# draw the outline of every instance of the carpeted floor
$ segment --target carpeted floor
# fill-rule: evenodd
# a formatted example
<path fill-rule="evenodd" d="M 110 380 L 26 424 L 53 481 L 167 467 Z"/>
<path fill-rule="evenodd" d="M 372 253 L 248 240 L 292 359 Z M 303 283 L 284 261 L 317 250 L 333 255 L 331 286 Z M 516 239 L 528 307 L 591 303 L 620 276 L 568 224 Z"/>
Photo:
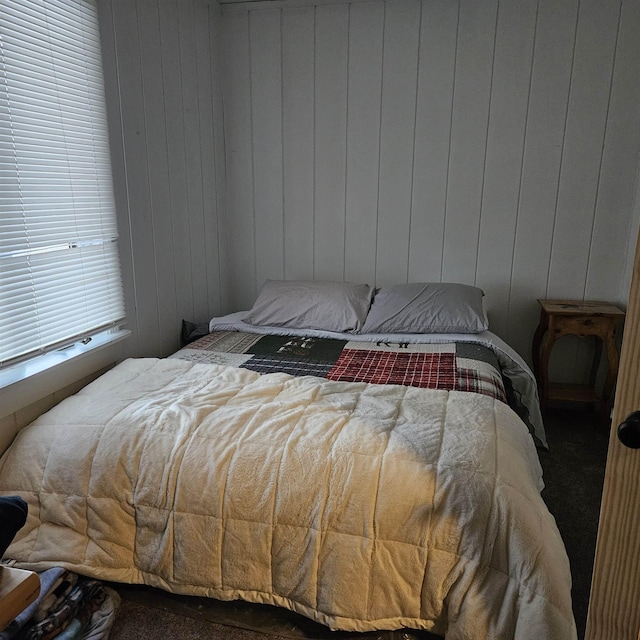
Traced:
<path fill-rule="evenodd" d="M 540 452 L 546 486 L 543 496 L 557 523 L 567 548 L 574 580 L 573 601 L 579 639 L 584 635 L 602 486 L 608 441 L 608 435 L 594 413 L 584 410 L 552 409 L 544 416 L 550 447 L 550 452 Z M 430 640 L 436 637 L 426 633 L 408 632 L 401 633 L 345 634 L 333 633 L 322 627 L 297 616 L 265 606 L 236 603 L 221 603 L 205 599 L 176 596 L 148 588 L 113 585 L 123 598 L 109 640 L 150 639 L 179 640 L 250 640 L 287 639 L 342 640 L 348 638 L 358 638 L 362 640 Z"/>
<path fill-rule="evenodd" d="M 126 589 L 123 594 L 123 600 L 109 640 L 122 640 L 131 639 L 148 640 L 160 638 L 172 640 L 192 639 L 197 640 L 343 640 L 355 639 L 362 640 L 443 640 L 427 632 L 407 631 L 360 633 L 332 632 L 324 627 L 293 614 L 264 605 L 252 605 L 245 603 L 212 603 L 196 598 L 196 604 L 186 603 L 184 598 L 167 596 L 149 591 L 145 594 L 140 591 Z"/>
<path fill-rule="evenodd" d="M 596 413 L 585 410 L 555 409 L 548 411 L 544 418 L 550 448 L 549 452 L 539 452 L 544 472 L 545 488 L 542 494 L 549 509 L 554 516 L 565 544 L 571 565 L 573 581 L 573 606 L 578 632 L 578 638 L 584 637 L 601 499 L 609 437 L 608 425 L 603 425 Z"/>

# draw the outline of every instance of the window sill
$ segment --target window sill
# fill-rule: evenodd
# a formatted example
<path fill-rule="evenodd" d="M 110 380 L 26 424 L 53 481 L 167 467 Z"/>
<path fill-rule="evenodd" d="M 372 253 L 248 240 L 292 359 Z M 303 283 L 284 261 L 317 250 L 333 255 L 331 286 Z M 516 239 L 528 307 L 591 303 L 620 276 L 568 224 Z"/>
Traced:
<path fill-rule="evenodd" d="M 126 329 L 98 334 L 86 345 L 79 343 L 67 348 L 57 351 L 8 367 L 0 372 L 0 419 L 45 396 L 51 394 L 99 369 L 122 359 L 122 342 L 130 336 L 131 332 Z"/>

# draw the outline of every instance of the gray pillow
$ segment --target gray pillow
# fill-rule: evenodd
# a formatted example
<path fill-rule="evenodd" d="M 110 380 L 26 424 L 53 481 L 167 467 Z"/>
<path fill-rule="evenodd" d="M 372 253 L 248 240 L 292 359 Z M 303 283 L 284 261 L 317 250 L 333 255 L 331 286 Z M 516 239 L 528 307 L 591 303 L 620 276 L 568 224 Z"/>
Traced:
<path fill-rule="evenodd" d="M 454 283 L 411 283 L 382 287 L 376 292 L 372 305 L 361 332 L 366 333 L 477 333 L 485 330 L 489 327 L 482 305 L 483 291 L 477 287 Z"/>
<path fill-rule="evenodd" d="M 336 282 L 266 280 L 252 308 L 244 319 L 246 323 L 261 326 L 283 326 L 301 329 L 313 329 L 338 332 L 356 332 L 361 329 L 370 306 L 374 288 L 368 285 Z"/>

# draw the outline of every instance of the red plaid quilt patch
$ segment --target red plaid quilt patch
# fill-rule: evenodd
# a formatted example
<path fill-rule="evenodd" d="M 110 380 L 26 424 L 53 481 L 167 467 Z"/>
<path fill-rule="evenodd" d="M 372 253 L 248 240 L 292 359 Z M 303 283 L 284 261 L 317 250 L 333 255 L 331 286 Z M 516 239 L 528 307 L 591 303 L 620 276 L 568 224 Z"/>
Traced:
<path fill-rule="evenodd" d="M 502 381 L 499 375 L 461 366 L 455 353 L 448 352 L 424 353 L 404 353 L 345 348 L 342 352 L 335 365 L 325 376 L 329 379 L 339 381 L 364 382 L 379 384 L 394 384 L 444 390 L 468 391 L 491 396 L 506 403 L 506 399 Z"/>

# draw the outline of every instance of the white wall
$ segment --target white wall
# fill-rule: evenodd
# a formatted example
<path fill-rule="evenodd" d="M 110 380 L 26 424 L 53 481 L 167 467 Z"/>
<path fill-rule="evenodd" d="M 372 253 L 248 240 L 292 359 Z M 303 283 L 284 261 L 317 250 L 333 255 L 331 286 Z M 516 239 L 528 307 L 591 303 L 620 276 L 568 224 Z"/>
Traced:
<path fill-rule="evenodd" d="M 478 284 L 486 291 L 492 329 L 529 359 L 532 334 L 538 319 L 538 296 L 603 299 L 625 304 L 628 283 L 625 270 L 629 239 L 635 242 L 633 208 L 640 144 L 640 8 L 637 2 L 568 0 L 375 0 L 363 2 L 235 2 L 221 5 L 203 0 L 100 0 L 127 301 L 134 336 L 130 355 L 163 355 L 176 348 L 181 318 L 197 321 L 250 306 L 264 278 L 341 279 L 379 284 L 440 279 Z M 585 369 L 586 355 L 568 346 L 567 376 Z"/>
<path fill-rule="evenodd" d="M 134 333 L 127 347 L 130 356 L 165 356 L 179 348 L 181 319 L 202 322 L 221 312 L 225 290 L 224 197 L 224 152 L 218 52 L 220 12 L 216 2 L 210 6 L 206 0 L 99 0 L 101 28 L 117 208 L 119 215 L 120 245 L 129 327 Z"/>
<path fill-rule="evenodd" d="M 568 297 L 626 302 L 625 260 L 633 223 L 632 208 L 640 145 L 640 4 L 631 0 L 502 0 L 376 0 L 369 2 L 300 4 L 255 2 L 222 5 L 222 51 L 229 228 L 231 307 L 248 308 L 264 278 L 342 279 L 379 284 L 409 281 L 457 281 L 477 284 L 487 292 L 492 329 L 528 357 L 539 310 L 537 297 Z"/>

